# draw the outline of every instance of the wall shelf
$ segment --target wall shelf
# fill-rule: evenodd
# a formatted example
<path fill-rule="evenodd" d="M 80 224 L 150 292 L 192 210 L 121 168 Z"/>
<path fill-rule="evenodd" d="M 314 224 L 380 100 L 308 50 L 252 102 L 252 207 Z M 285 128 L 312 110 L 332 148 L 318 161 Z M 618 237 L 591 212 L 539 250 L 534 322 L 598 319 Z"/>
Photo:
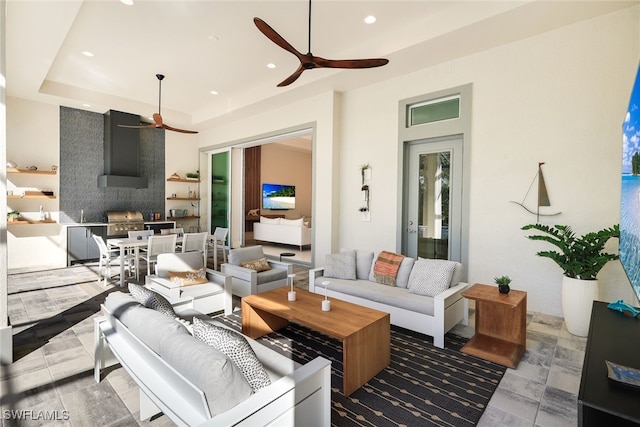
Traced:
<path fill-rule="evenodd" d="M 7 173 L 29 174 L 50 175 L 56 175 L 58 171 L 46 170 L 33 170 L 17 168 L 7 168 Z"/>
<path fill-rule="evenodd" d="M 8 200 L 9 199 L 56 199 L 56 195 L 7 195 Z"/>
<path fill-rule="evenodd" d="M 43 220 L 31 220 L 21 219 L 19 220 L 7 221 L 7 225 L 20 225 L 41 224 L 53 224 L 58 223 L 54 220 L 49 220 L 51 219 Z"/>
<path fill-rule="evenodd" d="M 193 216 L 174 217 L 167 217 L 167 220 L 175 221 L 189 219 L 198 219 L 201 217 L 199 216 L 195 216 L 191 215 Z"/>
<path fill-rule="evenodd" d="M 198 201 L 201 199 L 197 198 L 191 198 L 185 197 L 187 198 L 175 197 L 167 197 L 167 200 L 172 201 Z"/>
<path fill-rule="evenodd" d="M 168 182 L 174 182 L 191 183 L 200 183 L 200 180 L 198 179 L 172 179 L 168 178 L 167 181 Z"/>

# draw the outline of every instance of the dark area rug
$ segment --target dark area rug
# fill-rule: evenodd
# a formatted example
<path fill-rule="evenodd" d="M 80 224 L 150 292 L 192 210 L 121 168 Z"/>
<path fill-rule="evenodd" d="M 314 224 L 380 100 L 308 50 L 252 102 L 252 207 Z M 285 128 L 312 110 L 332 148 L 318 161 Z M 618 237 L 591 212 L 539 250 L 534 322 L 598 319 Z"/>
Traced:
<path fill-rule="evenodd" d="M 339 341 L 299 325 L 291 324 L 286 328 L 258 339 L 263 344 L 303 364 L 319 356 L 324 357 L 332 362 L 332 426 L 472 426 L 477 424 L 505 371 L 505 367 L 459 352 L 468 339 L 451 334 L 445 336 L 445 350 L 433 346 L 431 337 L 391 325 L 391 364 L 347 398 L 342 393 L 342 349 Z M 239 331 L 241 327 L 241 317 L 237 312 L 228 317 L 220 316 L 215 318 Z"/>

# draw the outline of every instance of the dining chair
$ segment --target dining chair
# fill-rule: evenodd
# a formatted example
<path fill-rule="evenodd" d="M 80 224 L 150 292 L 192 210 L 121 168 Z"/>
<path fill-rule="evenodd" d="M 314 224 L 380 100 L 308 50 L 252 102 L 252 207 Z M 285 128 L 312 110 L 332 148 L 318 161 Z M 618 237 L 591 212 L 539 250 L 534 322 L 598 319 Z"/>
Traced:
<path fill-rule="evenodd" d="M 204 264 L 206 267 L 208 241 L 207 243 L 208 232 L 202 232 L 200 233 L 184 233 L 181 248 L 181 252 L 186 253 L 184 252 L 200 251 L 203 255 Z"/>
<path fill-rule="evenodd" d="M 131 238 L 136 238 L 139 236 L 143 237 L 141 238 L 146 238 L 146 237 L 154 234 L 153 230 L 148 229 L 148 230 L 128 231 L 128 237 Z"/>
<path fill-rule="evenodd" d="M 216 227 L 212 236 L 213 246 L 214 270 L 217 270 L 218 258 L 217 250 L 219 247 L 222 251 L 223 259 L 223 263 L 227 263 L 226 242 L 229 228 Z"/>
<path fill-rule="evenodd" d="M 171 234 L 167 235 L 153 235 L 149 237 L 146 252 L 141 253 L 140 257 L 147 262 L 147 275 L 151 275 L 151 265 L 157 262 L 157 255 L 163 253 L 174 253 L 176 249 L 177 234 Z"/>
<path fill-rule="evenodd" d="M 111 269 L 112 265 L 120 265 L 121 263 L 125 263 L 125 268 L 129 270 L 129 274 L 131 274 L 131 269 L 134 259 L 133 255 L 123 254 L 119 254 L 119 249 L 110 249 L 101 236 L 93 234 L 92 236 L 94 239 L 99 249 L 100 254 L 98 272 L 103 277 L 105 287 L 109 278 L 111 277 Z M 104 268 L 104 274 L 102 273 Z"/>

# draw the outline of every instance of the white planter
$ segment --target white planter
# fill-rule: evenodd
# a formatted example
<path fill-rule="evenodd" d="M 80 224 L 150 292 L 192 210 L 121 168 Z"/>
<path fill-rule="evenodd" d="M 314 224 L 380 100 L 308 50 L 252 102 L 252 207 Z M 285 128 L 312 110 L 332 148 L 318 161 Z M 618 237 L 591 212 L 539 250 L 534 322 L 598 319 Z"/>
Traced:
<path fill-rule="evenodd" d="M 562 306 L 565 323 L 569 332 L 574 335 L 584 337 L 588 335 L 590 321 L 593 301 L 599 299 L 599 286 L 597 280 L 580 280 L 563 276 L 562 289 Z"/>

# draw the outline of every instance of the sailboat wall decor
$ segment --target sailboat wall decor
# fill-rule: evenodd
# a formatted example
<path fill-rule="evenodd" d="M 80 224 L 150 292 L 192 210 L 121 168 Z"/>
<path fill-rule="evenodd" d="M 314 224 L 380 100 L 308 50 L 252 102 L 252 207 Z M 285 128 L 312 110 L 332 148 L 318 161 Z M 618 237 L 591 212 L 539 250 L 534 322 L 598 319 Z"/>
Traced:
<path fill-rule="evenodd" d="M 539 216 L 553 216 L 558 215 L 562 212 L 548 213 L 540 213 L 540 207 L 546 207 L 550 206 L 550 202 L 541 166 L 545 163 L 540 161 L 538 164 L 538 170 L 533 180 L 522 201 L 523 202 L 510 201 L 518 205 L 519 205 L 529 213 L 536 215 L 536 222 L 539 222 Z M 537 205 L 535 211 L 527 207 L 524 203 L 532 188 L 537 179 L 538 184 Z"/>

